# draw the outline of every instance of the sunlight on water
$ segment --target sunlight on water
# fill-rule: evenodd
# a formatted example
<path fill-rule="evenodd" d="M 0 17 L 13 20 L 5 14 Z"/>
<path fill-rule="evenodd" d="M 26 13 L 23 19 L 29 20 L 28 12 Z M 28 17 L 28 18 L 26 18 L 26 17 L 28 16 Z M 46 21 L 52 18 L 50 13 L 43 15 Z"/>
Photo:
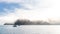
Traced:
<path fill-rule="evenodd" d="M 5 25 L 1 26 L 0 27 L 0 34 L 60 34 L 60 25 L 23 25 L 16 27 L 12 27 L 12 25 L 10 26 L 11 25 L 7 26 L 8 25 L 4 26 Z"/>

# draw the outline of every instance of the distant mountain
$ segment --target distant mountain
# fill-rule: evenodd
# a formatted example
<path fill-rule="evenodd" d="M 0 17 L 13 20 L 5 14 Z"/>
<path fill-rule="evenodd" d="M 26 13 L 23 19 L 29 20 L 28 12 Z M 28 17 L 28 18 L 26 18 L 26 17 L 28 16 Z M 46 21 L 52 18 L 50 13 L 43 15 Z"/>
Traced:
<path fill-rule="evenodd" d="M 42 21 L 36 21 L 24 20 L 17 20 L 14 24 L 12 23 L 6 23 L 3 25 L 14 25 L 15 28 L 16 26 L 17 25 L 52 25 L 50 23 Z"/>

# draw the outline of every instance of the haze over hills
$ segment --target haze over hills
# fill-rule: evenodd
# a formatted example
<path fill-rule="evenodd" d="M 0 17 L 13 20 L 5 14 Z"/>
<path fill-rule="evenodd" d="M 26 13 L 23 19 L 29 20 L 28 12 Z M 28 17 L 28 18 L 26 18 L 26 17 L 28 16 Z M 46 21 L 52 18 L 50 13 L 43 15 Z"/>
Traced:
<path fill-rule="evenodd" d="M 18 20 L 20 19 L 17 20 L 13 23 L 6 23 L 3 25 L 60 25 L 60 23 L 53 23 L 55 24 L 44 21 L 36 21 L 24 20 Z"/>

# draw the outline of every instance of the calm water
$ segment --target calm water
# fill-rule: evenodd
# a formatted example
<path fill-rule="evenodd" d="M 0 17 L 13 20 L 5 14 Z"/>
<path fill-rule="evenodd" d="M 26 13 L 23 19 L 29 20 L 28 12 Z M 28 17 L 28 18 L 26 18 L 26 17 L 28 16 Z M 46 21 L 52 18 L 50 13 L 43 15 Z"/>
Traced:
<path fill-rule="evenodd" d="M 60 25 L 23 25 L 16 27 L 12 27 L 12 25 L 7 25 L 9 26 L 5 25 L 0 25 L 0 34 L 60 34 Z"/>

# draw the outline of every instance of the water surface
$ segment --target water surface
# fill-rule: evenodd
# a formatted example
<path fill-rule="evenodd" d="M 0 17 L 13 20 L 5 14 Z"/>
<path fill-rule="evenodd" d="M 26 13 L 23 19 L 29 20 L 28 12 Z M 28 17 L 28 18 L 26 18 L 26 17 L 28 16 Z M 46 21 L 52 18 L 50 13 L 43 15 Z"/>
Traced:
<path fill-rule="evenodd" d="M 0 34 L 60 34 L 60 25 L 23 25 L 16 27 L 11 26 L 13 25 L 0 25 Z"/>

